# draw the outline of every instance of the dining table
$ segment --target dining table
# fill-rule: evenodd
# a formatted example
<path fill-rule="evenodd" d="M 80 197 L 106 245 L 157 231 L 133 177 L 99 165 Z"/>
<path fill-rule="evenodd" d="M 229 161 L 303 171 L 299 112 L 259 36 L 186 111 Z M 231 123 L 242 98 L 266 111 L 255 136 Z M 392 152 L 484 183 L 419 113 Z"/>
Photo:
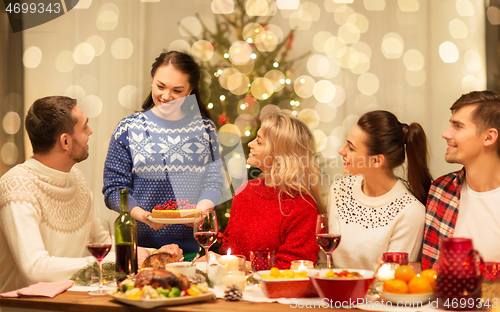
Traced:
<path fill-rule="evenodd" d="M 57 311 L 91 312 L 110 311 L 215 311 L 219 312 L 232 311 L 242 311 L 275 312 L 305 310 L 316 310 L 328 308 L 332 311 L 345 310 L 359 310 L 373 312 L 385 311 L 394 312 L 436 312 L 441 310 L 431 304 L 409 307 L 399 307 L 380 304 L 380 298 L 371 296 L 368 291 L 364 299 L 366 303 L 353 306 L 336 306 L 337 302 L 329 304 L 327 299 L 319 297 L 295 298 L 283 298 L 269 299 L 261 284 L 248 282 L 243 291 L 241 300 L 231 301 L 224 299 L 227 288 L 222 285 L 215 283 L 208 293 L 203 294 L 197 299 L 179 299 L 180 303 L 165 301 L 164 305 L 145 310 L 146 305 L 135 302 L 131 305 L 122 299 L 113 297 L 116 290 L 116 282 L 110 282 L 103 287 L 108 291 L 108 295 L 96 296 L 88 292 L 97 289 L 98 285 L 85 286 L 75 285 L 52 298 L 36 296 L 23 296 L 16 298 L 9 298 L 0 296 L 0 312 Z M 195 265 L 200 271 L 206 270 L 206 262 Z M 213 281 L 217 280 L 217 271 L 210 271 Z M 500 312 L 500 307 L 495 307 L 491 312 Z"/>
<path fill-rule="evenodd" d="M 124 304 L 116 301 L 110 296 L 94 296 L 82 291 L 66 291 L 53 298 L 32 297 L 10 298 L 0 298 L 0 312 L 43 311 L 72 311 L 76 312 L 125 311 L 149 311 L 141 308 Z M 298 310 L 289 305 L 273 302 L 230 301 L 219 298 L 218 299 L 201 302 L 182 305 L 157 307 L 149 310 L 152 311 L 201 311 L 205 312 L 214 311 L 220 312 L 231 311 L 245 311 L 274 312 Z M 318 310 L 322 308 L 318 306 L 317 308 L 307 309 L 308 310 Z M 333 311 L 338 309 L 332 308 Z"/>
<path fill-rule="evenodd" d="M 197 311 L 210 312 L 212 311 L 217 312 L 247 311 L 270 312 L 293 311 L 302 310 L 313 311 L 327 308 L 331 311 L 340 311 L 359 310 L 375 312 L 383 311 L 396 312 L 432 312 L 445 311 L 429 305 L 422 306 L 415 308 L 395 307 L 389 308 L 381 306 L 375 307 L 370 307 L 363 305 L 357 307 L 341 308 L 333 306 L 326 306 L 325 302 L 320 298 L 303 298 L 289 299 L 291 304 L 286 304 L 282 299 L 277 302 L 257 302 L 245 300 L 235 301 L 228 301 L 222 298 L 216 298 L 215 294 L 209 300 L 180 305 L 172 305 L 156 307 L 151 309 L 146 309 L 139 307 L 125 304 L 117 301 L 109 295 L 101 296 L 90 295 L 87 291 L 76 291 L 68 290 L 52 298 L 38 297 L 0 298 L 0 312 L 70 311 L 75 312 L 126 311 L 184 311 L 193 312 Z M 500 306 L 487 311 L 494 312 L 500 312 Z"/>
<path fill-rule="evenodd" d="M 287 305 L 282 303 L 272 302 L 228 301 L 221 298 L 201 302 L 182 305 L 166 306 L 158 307 L 151 309 L 145 309 L 125 304 L 115 301 L 109 296 L 94 296 L 82 291 L 66 291 L 53 298 L 32 297 L 10 298 L 4 298 L 0 297 L 0 312 L 70 311 L 74 312 L 127 311 L 160 311 L 213 312 L 231 312 L 235 311 L 262 312 L 275 312 L 305 310 L 309 311 L 322 310 L 324 311 L 325 307 L 317 306 L 305 306 L 300 307 L 293 304 Z M 347 311 L 351 310 L 409 312 L 415 311 L 428 312 L 437 312 L 442 310 L 427 306 L 416 309 L 409 308 L 377 309 L 365 309 L 361 308 L 345 309 L 332 307 L 328 307 L 330 311 Z M 310 304 L 314 301 L 318 302 L 319 298 L 311 298 Z M 500 312 L 500 307 L 489 311 L 494 312 Z"/>

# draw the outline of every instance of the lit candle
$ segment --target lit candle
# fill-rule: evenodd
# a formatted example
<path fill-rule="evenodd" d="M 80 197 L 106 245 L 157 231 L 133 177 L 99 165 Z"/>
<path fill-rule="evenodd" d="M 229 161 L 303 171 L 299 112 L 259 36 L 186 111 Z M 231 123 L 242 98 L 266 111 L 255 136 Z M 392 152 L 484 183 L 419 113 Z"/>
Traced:
<path fill-rule="evenodd" d="M 291 270 L 298 270 L 302 271 L 310 269 L 314 269 L 314 265 L 312 261 L 304 260 L 295 260 L 291 262 Z"/>
<path fill-rule="evenodd" d="M 238 270 L 238 265 L 239 261 L 237 257 L 233 255 L 229 254 L 231 253 L 231 249 L 229 247 L 228 250 L 227 255 L 224 255 L 219 258 L 219 260 L 218 260 L 221 265 L 226 267 L 226 270 L 229 271 Z"/>
<path fill-rule="evenodd" d="M 391 263 L 383 263 L 379 268 L 376 273 L 378 279 L 382 281 L 385 281 L 394 278 L 395 272 L 394 268 L 393 268 Z"/>

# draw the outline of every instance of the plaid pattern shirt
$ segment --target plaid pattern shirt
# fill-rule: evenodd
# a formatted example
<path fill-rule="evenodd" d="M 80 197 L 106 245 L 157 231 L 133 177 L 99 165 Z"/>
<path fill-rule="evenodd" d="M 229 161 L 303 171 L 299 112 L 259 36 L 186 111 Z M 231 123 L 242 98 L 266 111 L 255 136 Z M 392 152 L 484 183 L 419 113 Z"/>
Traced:
<path fill-rule="evenodd" d="M 461 190 L 465 177 L 465 169 L 450 173 L 439 178 L 433 183 L 429 191 L 426 206 L 426 215 L 423 244 L 423 248 L 422 265 L 423 269 L 429 269 L 436 268 L 439 251 L 439 247 L 443 239 L 449 237 L 453 236 L 454 229 L 456 224 L 460 199 Z"/>

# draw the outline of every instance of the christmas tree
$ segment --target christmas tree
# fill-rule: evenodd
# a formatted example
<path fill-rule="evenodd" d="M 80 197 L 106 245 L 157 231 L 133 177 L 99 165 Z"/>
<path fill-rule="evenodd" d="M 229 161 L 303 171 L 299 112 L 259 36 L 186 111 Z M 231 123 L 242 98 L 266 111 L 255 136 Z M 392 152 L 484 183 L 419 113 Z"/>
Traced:
<path fill-rule="evenodd" d="M 285 35 L 279 27 L 270 23 L 276 8 L 268 7 L 265 11 L 253 1 L 235 0 L 233 1 L 212 1 L 212 9 L 215 13 L 215 31 L 209 29 L 197 13 L 196 17 L 203 27 L 199 36 L 190 36 L 191 54 L 199 63 L 203 73 L 200 85 L 201 97 L 211 111 L 212 118 L 221 132 L 232 132 L 240 137 L 246 155 L 248 155 L 247 143 L 255 138 L 262 117 L 271 111 L 288 110 L 295 115 L 300 104 L 299 98 L 293 88 L 294 75 L 292 69 L 294 63 L 305 57 L 308 53 L 292 59 L 287 58 L 292 47 L 294 36 L 294 28 Z M 230 202 L 226 202 L 223 208 L 218 209 L 220 227 L 224 229 L 228 220 L 230 209 Z M 249 179 L 257 177 L 257 168 L 248 168 Z M 231 148 L 221 139 L 222 149 Z"/>

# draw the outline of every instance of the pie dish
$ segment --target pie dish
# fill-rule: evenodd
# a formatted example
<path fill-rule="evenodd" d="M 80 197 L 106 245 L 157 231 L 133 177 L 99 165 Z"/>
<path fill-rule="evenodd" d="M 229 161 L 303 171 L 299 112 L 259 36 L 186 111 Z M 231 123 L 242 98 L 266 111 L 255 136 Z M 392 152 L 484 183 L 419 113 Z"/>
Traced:
<path fill-rule="evenodd" d="M 193 223 L 196 221 L 202 220 L 201 219 L 189 218 L 179 218 L 167 219 L 153 218 L 150 216 L 148 216 L 147 219 L 154 223 L 163 224 L 186 224 Z"/>

